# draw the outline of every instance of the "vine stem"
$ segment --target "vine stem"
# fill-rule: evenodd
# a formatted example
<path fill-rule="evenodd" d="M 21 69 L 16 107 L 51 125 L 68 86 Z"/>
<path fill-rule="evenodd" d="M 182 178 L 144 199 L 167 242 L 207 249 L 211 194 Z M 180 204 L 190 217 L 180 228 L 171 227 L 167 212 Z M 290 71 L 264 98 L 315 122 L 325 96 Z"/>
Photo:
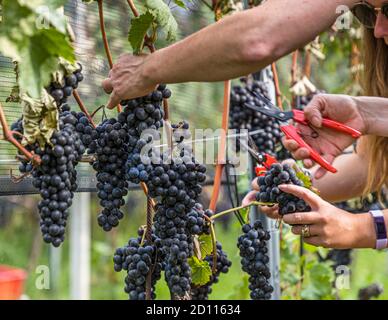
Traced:
<path fill-rule="evenodd" d="M 90 123 L 92 124 L 93 128 L 96 128 L 96 126 L 93 120 L 93 119 L 89 113 L 82 100 L 77 91 L 77 90 L 74 89 L 73 91 L 73 95 L 79 106 L 82 112 L 84 112 Z"/>
<path fill-rule="evenodd" d="M 143 182 L 140 183 L 141 187 L 148 198 L 148 189 L 145 183 Z M 150 198 L 151 200 L 150 199 L 152 207 L 155 208 L 156 204 L 154 200 L 155 199 Z"/>
<path fill-rule="evenodd" d="M 135 17 L 138 17 L 139 15 L 139 14 L 133 2 L 133 0 L 127 0 L 128 3 Z"/>
<path fill-rule="evenodd" d="M 231 81 L 229 80 L 224 82 L 224 95 L 223 108 L 222 123 L 222 127 L 220 139 L 220 143 L 218 151 L 218 158 L 216 168 L 212 195 L 209 207 L 210 210 L 215 211 L 220 189 L 222 174 L 223 169 L 225 165 L 226 151 L 226 136 L 228 128 L 230 99 Z"/>
<path fill-rule="evenodd" d="M 32 153 L 28 151 L 14 138 L 11 130 L 10 130 L 4 113 L 2 104 L 0 102 L 0 121 L 3 131 L 3 133 L 4 139 L 14 145 L 27 159 L 31 161 L 34 166 L 39 165 L 40 165 L 41 161 L 41 159 L 39 156 Z"/>
<path fill-rule="evenodd" d="M 105 107 L 106 106 L 102 105 L 101 106 L 94 110 L 90 116 L 92 117 L 90 118 L 94 118 L 94 117 L 98 111 Z"/>
<path fill-rule="evenodd" d="M 101 0 L 96 1 L 98 2 L 99 15 L 100 27 L 102 35 L 103 42 L 106 54 L 110 68 L 114 67 L 113 66 L 113 61 L 108 42 L 105 27 L 104 17 L 103 6 L 103 1 Z"/>
<path fill-rule="evenodd" d="M 282 96 L 280 88 L 279 80 L 277 70 L 276 63 L 272 63 L 271 65 L 272 73 L 273 73 L 275 89 L 276 97 L 277 104 L 280 109 L 283 110 L 282 100 Z"/>
<path fill-rule="evenodd" d="M 103 8 L 103 4 L 102 0 L 98 0 L 98 6 L 99 16 L 100 28 L 102 36 L 104 46 L 110 69 L 112 69 L 113 65 L 113 61 L 107 37 L 105 28 L 104 15 Z M 118 112 L 122 112 L 122 108 L 120 104 L 118 104 L 117 108 Z"/>
<path fill-rule="evenodd" d="M 264 206 L 273 205 L 273 203 L 267 203 L 255 201 L 252 201 L 250 204 L 229 209 L 226 210 L 218 213 L 214 215 L 209 218 L 210 220 L 214 220 L 223 216 L 230 213 L 244 209 L 250 207 L 254 205 L 260 205 Z"/>

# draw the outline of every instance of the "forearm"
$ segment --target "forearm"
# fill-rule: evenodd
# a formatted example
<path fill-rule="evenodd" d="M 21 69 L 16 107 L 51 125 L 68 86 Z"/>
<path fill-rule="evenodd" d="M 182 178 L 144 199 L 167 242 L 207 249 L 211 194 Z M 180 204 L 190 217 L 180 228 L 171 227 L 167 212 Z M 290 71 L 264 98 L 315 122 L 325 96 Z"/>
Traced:
<path fill-rule="evenodd" d="M 370 97 L 355 97 L 353 98 L 356 102 L 359 110 L 365 122 L 366 126 L 366 130 L 365 134 L 380 136 L 388 137 L 388 98 Z"/>
<path fill-rule="evenodd" d="M 225 18 L 218 22 L 207 27 L 183 40 L 150 55 L 145 61 L 143 71 L 150 83 L 176 83 L 194 81 L 220 81 L 238 77 L 262 68 L 286 54 L 302 46 L 312 40 L 321 32 L 329 27 L 335 21 L 337 5 L 353 5 L 358 0 L 304 0 L 271 0 L 258 7 Z"/>
<path fill-rule="evenodd" d="M 375 248 L 376 244 L 376 235 L 374 223 L 373 218 L 370 213 L 365 213 L 361 214 L 354 215 L 355 228 L 354 229 L 355 240 L 352 248 Z M 384 218 L 385 222 L 386 230 L 388 230 L 388 210 L 383 210 Z"/>
<path fill-rule="evenodd" d="M 339 202 L 354 198 L 362 195 L 362 192 L 366 182 L 367 176 L 367 164 L 361 155 L 355 153 L 351 154 L 345 154 L 338 157 L 334 162 L 334 167 L 337 168 L 338 172 L 334 174 L 329 172 L 322 178 L 313 181 L 313 185 L 320 191 L 320 196 L 325 200 L 329 202 Z"/>

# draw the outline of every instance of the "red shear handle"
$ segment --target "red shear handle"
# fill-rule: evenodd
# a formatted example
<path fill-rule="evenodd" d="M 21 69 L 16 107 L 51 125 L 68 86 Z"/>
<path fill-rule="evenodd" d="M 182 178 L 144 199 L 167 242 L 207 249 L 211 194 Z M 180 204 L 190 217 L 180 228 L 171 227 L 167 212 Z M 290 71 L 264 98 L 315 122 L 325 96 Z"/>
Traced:
<path fill-rule="evenodd" d="M 351 135 L 351 136 L 356 139 L 358 138 L 363 134 L 357 130 L 338 122 L 327 118 L 323 118 L 322 121 L 322 126 L 333 129 L 337 131 Z M 301 123 L 305 125 L 308 125 L 308 123 L 306 119 L 305 120 L 304 112 L 300 110 L 293 110 L 294 118 L 295 121 Z"/>
<path fill-rule="evenodd" d="M 288 139 L 292 139 L 296 141 L 298 143 L 299 147 L 304 147 L 308 149 L 310 153 L 310 158 L 320 165 L 322 167 L 328 171 L 333 172 L 331 173 L 336 173 L 337 171 L 331 164 L 324 159 L 314 150 L 302 139 L 298 133 L 296 128 L 291 125 L 286 125 L 288 126 L 281 126 L 281 129 L 284 133 Z"/>

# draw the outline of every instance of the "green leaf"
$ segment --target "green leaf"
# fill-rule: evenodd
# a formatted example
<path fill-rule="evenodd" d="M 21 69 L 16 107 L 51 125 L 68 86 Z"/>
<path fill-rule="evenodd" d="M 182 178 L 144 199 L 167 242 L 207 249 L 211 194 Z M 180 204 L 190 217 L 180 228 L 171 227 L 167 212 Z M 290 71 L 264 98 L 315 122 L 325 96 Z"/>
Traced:
<path fill-rule="evenodd" d="M 144 40 L 145 35 L 146 36 L 147 32 L 152 25 L 154 21 L 154 17 L 150 12 L 146 12 L 138 17 L 131 20 L 131 24 L 129 32 L 128 39 L 133 49 L 135 54 L 137 54 L 141 52 Z"/>
<path fill-rule="evenodd" d="M 296 172 L 296 176 L 301 180 L 306 188 L 310 189 L 312 185 L 311 178 L 302 171 L 304 170 L 297 170 Z"/>
<path fill-rule="evenodd" d="M 252 207 L 249 206 L 240 210 L 239 211 L 243 219 L 244 223 L 248 223 L 249 219 L 250 208 Z"/>
<path fill-rule="evenodd" d="M 174 3 L 180 7 L 182 8 L 186 8 L 186 4 L 181 0 L 174 0 Z"/>
<path fill-rule="evenodd" d="M 55 10 L 67 1 L 61 0 L 56 0 L 48 2 L 41 0 L 16 0 L 14 1 L 6 1 L 3 8 L 4 18 L 0 32 L 0 50 L 5 56 L 10 57 L 18 62 L 20 75 L 18 82 L 21 93 L 25 93 L 34 98 L 39 98 L 42 88 L 48 85 L 50 81 L 50 75 L 58 66 L 57 62 L 59 57 L 63 57 L 73 63 L 75 60 L 74 50 L 68 39 L 66 31 L 66 22 L 64 16 Z M 47 23 L 40 24 L 40 19 L 46 19 Z"/>
<path fill-rule="evenodd" d="M 211 235 L 203 234 L 201 236 L 200 234 L 198 241 L 199 241 L 201 254 L 202 259 L 211 254 L 213 250 L 213 245 Z"/>
<path fill-rule="evenodd" d="M 154 17 L 158 27 L 162 28 L 166 34 L 166 41 L 175 41 L 177 38 L 177 32 L 178 26 L 176 21 L 171 12 L 170 8 L 161 0 L 145 0 L 145 6 L 148 10 Z"/>
<path fill-rule="evenodd" d="M 201 286 L 206 284 L 209 282 L 212 275 L 212 271 L 208 262 L 199 260 L 197 257 L 193 256 L 188 259 L 188 263 L 191 269 L 192 273 L 192 283 L 195 285 Z"/>

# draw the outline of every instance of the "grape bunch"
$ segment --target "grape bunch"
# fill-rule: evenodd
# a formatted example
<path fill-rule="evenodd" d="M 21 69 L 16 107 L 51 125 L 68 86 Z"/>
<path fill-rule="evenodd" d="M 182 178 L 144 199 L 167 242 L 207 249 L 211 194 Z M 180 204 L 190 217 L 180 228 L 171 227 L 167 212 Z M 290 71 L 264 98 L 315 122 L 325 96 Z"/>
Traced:
<path fill-rule="evenodd" d="M 256 200 L 260 202 L 273 203 L 279 203 L 279 214 L 283 215 L 296 212 L 304 212 L 311 211 L 310 206 L 306 204 L 304 200 L 300 199 L 293 195 L 281 191 L 278 186 L 282 184 L 292 184 L 300 186 L 304 185 L 302 181 L 297 177 L 295 171 L 287 164 L 283 165 L 276 163 L 271 166 L 270 170 L 267 171 L 264 176 L 260 176 L 258 180 L 260 191 L 256 195 Z"/>
<path fill-rule="evenodd" d="M 164 112 L 162 108 L 162 103 L 163 99 L 168 99 L 171 95 L 171 91 L 164 85 L 159 85 L 156 90 L 146 96 L 134 99 L 122 101 L 122 105 L 125 106 L 123 112 L 118 115 L 118 120 L 123 123 L 125 122 L 128 126 L 128 128 L 133 130 L 131 136 L 139 139 L 143 131 L 150 129 L 156 130 L 163 126 L 163 122 Z"/>
<path fill-rule="evenodd" d="M 78 69 L 70 75 L 65 76 L 62 82 L 52 82 L 47 89 L 49 93 L 54 99 L 56 102 L 58 107 L 67 102 L 68 97 L 72 95 L 73 90 L 77 88 L 79 83 L 84 79 L 82 72 L 82 65 L 78 63 Z"/>
<path fill-rule="evenodd" d="M 206 167 L 198 163 L 193 156 L 185 155 L 182 158 L 178 157 L 170 157 L 170 154 L 163 154 L 159 164 L 152 164 L 152 170 L 148 172 L 148 177 L 144 181 L 147 185 L 151 197 L 155 198 L 159 201 L 154 218 L 155 233 L 161 240 L 166 256 L 165 277 L 172 294 L 180 297 L 185 296 L 190 289 L 191 279 L 191 272 L 187 260 L 193 253 L 193 247 L 192 236 L 198 232 L 203 230 L 205 222 L 201 211 L 196 203 L 198 197 L 202 190 L 201 184 L 206 180 Z M 199 211 L 196 213 L 192 212 L 194 207 Z M 198 223 L 199 230 L 192 224 Z"/>
<path fill-rule="evenodd" d="M 217 249 L 216 258 L 216 273 L 212 274 L 210 279 L 208 283 L 202 286 L 198 286 L 192 285 L 191 288 L 192 300 L 207 300 L 209 295 L 212 291 L 212 284 L 219 282 L 219 277 L 221 273 L 227 273 L 232 264 L 232 263 L 228 258 L 226 252 L 223 251 L 222 246 L 219 242 L 216 243 Z M 213 270 L 213 255 L 207 255 L 204 260 L 208 262 L 211 269 Z"/>
<path fill-rule="evenodd" d="M 59 118 L 59 130 L 54 132 L 49 142 L 51 143 L 41 148 L 37 143 L 31 144 L 26 146 L 27 150 L 31 151 L 40 156 L 41 160 L 41 164 L 33 169 L 32 164 L 22 160 L 20 167 L 20 172 L 30 172 L 33 178 L 32 185 L 38 189 L 42 199 L 38 205 L 40 216 L 40 223 L 43 239 L 47 243 L 51 243 L 57 248 L 64 240 L 64 236 L 67 218 L 74 194 L 77 189 L 77 173 L 75 168 L 85 151 L 85 148 L 81 140 L 80 135 L 74 130 L 79 120 L 68 110 L 60 113 Z M 18 132 L 23 133 L 22 122 L 20 120 L 11 126 Z"/>
<path fill-rule="evenodd" d="M 97 139 L 91 141 L 88 152 L 96 155 L 96 160 L 93 164 L 93 169 L 97 172 L 96 177 L 98 182 L 96 186 L 98 190 L 97 195 L 100 200 L 100 205 L 104 208 L 98 216 L 98 224 L 102 227 L 104 231 L 109 231 L 114 227 L 118 226 L 119 222 L 124 216 L 123 212 L 120 209 L 125 203 L 124 197 L 128 194 L 128 186 L 126 168 L 126 164 L 128 157 L 128 143 L 129 137 L 126 125 L 113 118 L 103 121 L 96 129 L 96 135 Z"/>
<path fill-rule="evenodd" d="M 264 102 L 251 93 L 254 92 L 269 98 L 267 83 L 254 80 L 252 83 L 244 82 L 240 85 L 234 86 L 231 93 L 230 100 L 230 105 L 229 128 L 234 129 L 238 132 L 242 129 L 246 129 L 250 132 L 260 130 L 259 132 L 252 134 L 252 138 L 258 147 L 259 151 L 267 154 L 275 155 L 275 147 L 280 142 L 281 136 L 281 132 L 279 122 L 272 118 L 246 107 L 245 104 L 250 104 L 254 106 L 261 107 L 265 106 Z M 240 143 L 237 138 L 237 152 L 240 148 Z"/>
<path fill-rule="evenodd" d="M 270 234 L 264 230 L 260 221 L 255 221 L 253 225 L 245 224 L 242 228 L 243 234 L 239 236 L 237 246 L 240 251 L 242 270 L 249 274 L 249 283 L 250 295 L 253 300 L 269 300 L 273 291 L 273 287 L 268 283 L 271 276 L 268 265 L 269 261 L 269 258 L 267 254 L 267 242 L 270 238 Z"/>
<path fill-rule="evenodd" d="M 151 279 L 151 299 L 156 299 L 155 288 L 156 282 L 161 278 L 162 266 L 162 256 L 159 248 L 160 244 L 160 240 L 155 237 L 155 235 L 152 235 L 152 243 L 150 243 L 145 238 L 143 245 L 141 242 L 143 236 L 144 230 L 140 229 L 137 238 L 131 238 L 128 242 L 128 244 L 123 247 L 116 249 L 113 260 L 114 262 L 114 270 L 117 272 L 124 270 L 127 272 L 124 291 L 128 294 L 131 300 L 146 300 L 146 283 L 149 272 L 152 272 Z"/>
<path fill-rule="evenodd" d="M 141 182 L 146 184 L 149 196 L 157 200 L 154 219 L 155 235 L 160 238 L 162 249 L 165 253 L 164 266 L 166 281 L 172 295 L 182 297 L 186 296 L 190 289 L 191 279 L 191 271 L 187 260 L 193 253 L 193 241 L 191 231 L 192 225 L 188 226 L 188 214 L 194 208 L 197 199 L 202 190 L 201 184 L 206 180 L 206 167 L 197 162 L 189 150 L 179 150 L 179 156 L 175 155 L 176 149 L 162 153 L 158 150 L 150 148 L 147 153 L 143 152 L 146 145 L 152 141 L 155 130 L 159 129 L 162 125 L 163 112 L 162 108 L 162 100 L 171 97 L 171 91 L 164 85 L 160 85 L 154 92 L 144 97 L 122 102 L 125 106 L 123 113 L 119 115 L 118 120 L 126 123 L 129 137 L 128 146 L 127 174 L 129 181 L 137 184 Z M 182 122 L 177 125 L 172 125 L 174 142 L 180 144 L 189 136 L 181 131 L 187 131 L 189 127 L 187 122 Z M 146 131 L 147 129 L 153 130 L 154 132 Z M 200 226 L 201 232 L 204 226 Z M 203 223 L 199 218 L 199 223 Z"/>

